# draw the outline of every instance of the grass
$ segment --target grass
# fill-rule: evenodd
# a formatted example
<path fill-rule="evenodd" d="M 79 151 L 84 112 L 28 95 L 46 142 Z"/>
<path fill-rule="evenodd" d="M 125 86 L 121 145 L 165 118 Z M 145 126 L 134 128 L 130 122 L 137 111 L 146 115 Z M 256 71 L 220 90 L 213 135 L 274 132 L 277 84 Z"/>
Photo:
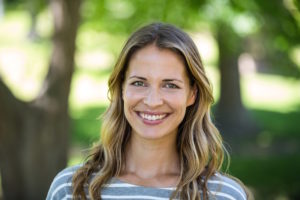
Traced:
<path fill-rule="evenodd" d="M 278 156 L 274 155 L 273 156 L 263 157 L 233 157 L 231 166 L 230 170 L 231 174 L 237 177 L 244 182 L 247 186 L 251 188 L 257 200 L 260 199 L 275 199 L 278 197 L 284 197 L 284 196 L 288 199 L 296 199 L 295 196 L 299 197 L 300 181 L 299 177 L 300 169 L 300 159 L 299 155 Z"/>
<path fill-rule="evenodd" d="M 233 175 L 241 179 L 245 184 L 251 188 L 257 200 L 264 199 L 299 199 L 300 183 L 299 175 L 300 173 L 300 130 L 299 122 L 300 116 L 300 110 L 291 112 L 284 113 L 277 111 L 264 110 L 261 108 L 249 110 L 254 117 L 255 121 L 259 124 L 261 131 L 257 136 L 248 138 L 247 140 L 233 141 L 239 143 L 240 148 L 238 153 L 233 153 L 229 172 Z"/>

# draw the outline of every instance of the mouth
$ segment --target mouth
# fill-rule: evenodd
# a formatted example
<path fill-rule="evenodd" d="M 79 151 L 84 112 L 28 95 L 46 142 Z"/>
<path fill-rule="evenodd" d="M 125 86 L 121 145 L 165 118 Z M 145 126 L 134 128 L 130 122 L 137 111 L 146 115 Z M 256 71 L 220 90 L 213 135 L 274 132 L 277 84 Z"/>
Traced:
<path fill-rule="evenodd" d="M 141 112 L 137 112 L 138 116 L 145 122 L 143 123 L 150 124 L 148 123 L 152 124 L 156 124 L 160 123 L 167 117 L 168 117 L 169 114 L 167 113 L 155 113 Z"/>

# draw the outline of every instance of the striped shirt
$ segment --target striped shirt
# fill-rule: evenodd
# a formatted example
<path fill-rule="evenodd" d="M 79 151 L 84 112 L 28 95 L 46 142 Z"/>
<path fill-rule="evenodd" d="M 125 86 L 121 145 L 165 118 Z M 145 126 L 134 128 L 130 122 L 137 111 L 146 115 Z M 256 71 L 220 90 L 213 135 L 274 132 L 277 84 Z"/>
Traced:
<path fill-rule="evenodd" d="M 112 178 L 110 182 L 104 185 L 101 190 L 101 198 L 104 200 L 169 200 L 172 193 L 175 189 L 171 187 L 161 188 L 148 187 L 130 184 L 122 181 L 116 178 Z M 209 200 L 246 200 L 247 198 L 244 190 L 236 181 L 218 173 L 217 173 L 209 179 L 207 185 L 209 192 Z M 72 179 L 73 175 L 80 166 L 81 165 L 77 165 L 72 167 L 67 168 L 60 172 L 54 179 L 50 187 L 46 200 L 72 200 Z M 88 190 L 86 185 L 85 191 Z M 89 196 L 86 197 L 90 200 Z"/>

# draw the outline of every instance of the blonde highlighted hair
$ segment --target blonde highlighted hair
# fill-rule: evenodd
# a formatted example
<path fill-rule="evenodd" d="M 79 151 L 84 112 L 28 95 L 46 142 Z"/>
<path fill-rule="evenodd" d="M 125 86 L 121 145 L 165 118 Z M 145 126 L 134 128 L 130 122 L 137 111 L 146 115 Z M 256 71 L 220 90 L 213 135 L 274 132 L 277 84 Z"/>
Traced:
<path fill-rule="evenodd" d="M 110 104 L 103 116 L 103 122 L 101 130 L 101 139 L 98 145 L 93 148 L 93 151 L 86 163 L 77 171 L 72 180 L 73 188 L 73 199 L 79 198 L 86 199 L 86 195 L 84 191 L 84 185 L 89 183 L 89 189 L 89 194 L 92 199 L 101 199 L 100 194 L 102 186 L 112 178 L 119 175 L 124 164 L 124 152 L 126 144 L 130 136 L 131 128 L 125 117 L 122 96 L 122 85 L 129 61 L 131 57 L 134 53 L 148 45 L 153 44 L 162 49 L 168 49 L 178 54 L 184 61 L 191 85 L 198 87 L 195 103 L 187 108 L 185 116 L 178 129 L 177 142 L 177 148 L 180 158 L 180 181 L 172 195 L 171 199 L 175 198 L 186 199 L 208 199 L 207 181 L 216 171 L 220 170 L 224 157 L 224 150 L 221 137 L 218 131 L 212 122 L 210 115 L 210 108 L 213 102 L 212 89 L 205 73 L 199 53 L 193 41 L 186 33 L 171 25 L 159 23 L 154 23 L 143 27 L 132 34 L 126 43 L 109 78 L 109 92 Z M 91 173 L 98 173 L 90 183 Z"/>

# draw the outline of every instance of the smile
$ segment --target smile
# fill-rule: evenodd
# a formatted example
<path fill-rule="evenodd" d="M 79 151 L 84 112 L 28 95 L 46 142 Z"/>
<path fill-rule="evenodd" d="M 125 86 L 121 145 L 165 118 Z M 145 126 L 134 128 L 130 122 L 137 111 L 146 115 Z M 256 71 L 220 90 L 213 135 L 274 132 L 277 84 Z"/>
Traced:
<path fill-rule="evenodd" d="M 168 114 L 152 114 L 140 112 L 138 112 L 138 115 L 145 120 L 154 121 L 160 120 L 164 119 L 167 115 Z"/>

